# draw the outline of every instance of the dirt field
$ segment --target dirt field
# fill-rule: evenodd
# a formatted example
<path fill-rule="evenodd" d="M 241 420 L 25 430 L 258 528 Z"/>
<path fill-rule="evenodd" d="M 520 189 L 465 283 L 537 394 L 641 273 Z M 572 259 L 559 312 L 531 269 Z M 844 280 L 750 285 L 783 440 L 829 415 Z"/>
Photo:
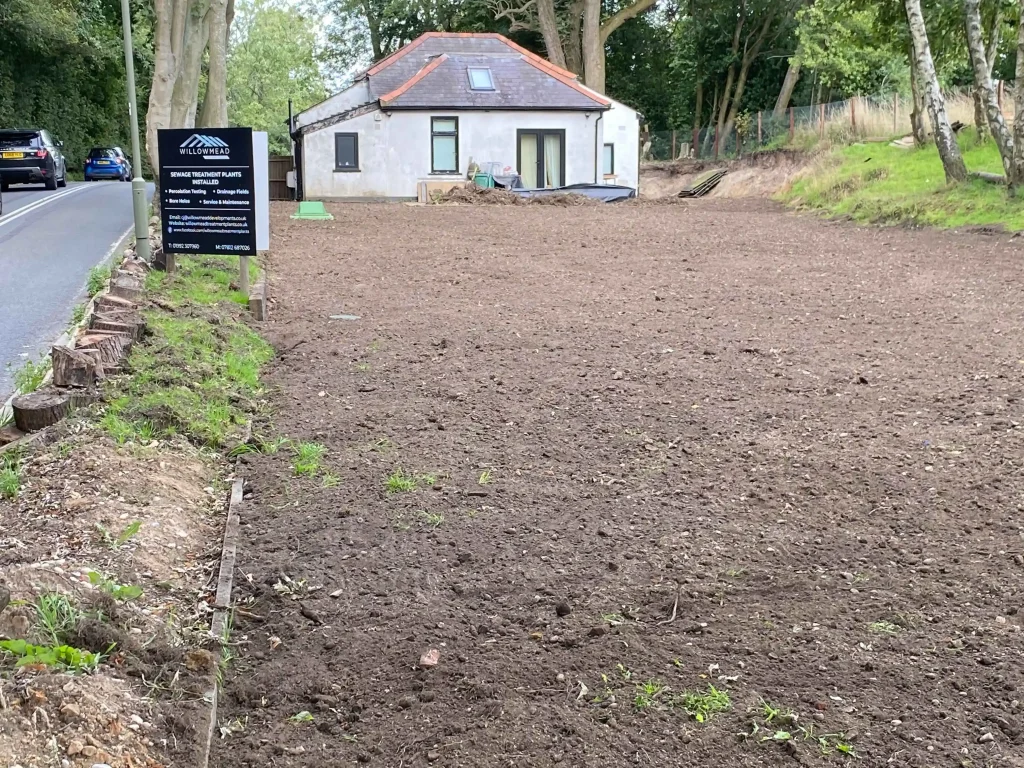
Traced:
<path fill-rule="evenodd" d="M 274 210 L 273 318 L 266 328 L 279 353 L 269 381 L 278 388 L 274 421 L 281 434 L 326 445 L 321 467 L 297 478 L 293 451 L 244 458 L 254 497 L 243 514 L 234 638 L 240 655 L 227 674 L 214 766 L 545 766 L 1024 765 L 1024 523 L 1021 241 L 980 235 L 865 229 L 788 215 L 761 201 L 704 200 L 676 206 L 490 207 L 334 206 L 334 222 L 293 222 L 288 205 Z M 440 652 L 436 667 L 419 665 L 430 649 Z"/>

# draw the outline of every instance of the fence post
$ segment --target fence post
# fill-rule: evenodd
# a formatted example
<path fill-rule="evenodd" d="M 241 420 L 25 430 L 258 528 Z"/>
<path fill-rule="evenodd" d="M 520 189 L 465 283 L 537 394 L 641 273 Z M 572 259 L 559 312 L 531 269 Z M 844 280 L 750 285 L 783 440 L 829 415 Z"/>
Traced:
<path fill-rule="evenodd" d="M 819 105 L 819 136 L 822 140 L 825 135 L 825 104 L 823 103 Z"/>
<path fill-rule="evenodd" d="M 757 121 L 758 141 L 757 141 L 759 148 L 761 145 L 763 140 L 762 137 L 762 116 L 763 112 L 759 111 L 757 114 Z"/>
<path fill-rule="evenodd" d="M 893 133 L 896 134 L 898 130 L 898 101 L 899 97 L 897 93 L 894 93 L 893 98 Z"/>
<path fill-rule="evenodd" d="M 789 109 L 789 142 L 792 143 L 795 138 L 795 129 L 794 108 L 791 106 Z"/>
<path fill-rule="evenodd" d="M 997 96 L 997 100 L 1000 110 L 1002 110 L 1003 104 L 1003 96 L 1004 84 L 1003 80 L 998 80 Z"/>
<path fill-rule="evenodd" d="M 674 163 L 677 157 L 677 134 L 676 129 L 672 129 L 671 134 L 671 159 Z"/>
<path fill-rule="evenodd" d="M 857 96 L 855 96 L 850 99 L 850 106 L 851 120 L 852 130 L 856 136 L 857 123 L 856 125 L 856 110 Z"/>

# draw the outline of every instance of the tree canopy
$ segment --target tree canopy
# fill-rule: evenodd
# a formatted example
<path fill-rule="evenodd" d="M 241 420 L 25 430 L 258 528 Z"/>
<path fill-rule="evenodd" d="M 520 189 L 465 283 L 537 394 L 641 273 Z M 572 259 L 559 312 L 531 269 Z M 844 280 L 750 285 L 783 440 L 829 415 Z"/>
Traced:
<path fill-rule="evenodd" d="M 292 99 L 296 113 L 323 99 L 327 92 L 319 58 L 316 23 L 292 5 L 280 0 L 245 0 L 237 5 L 228 57 L 227 101 L 229 121 L 233 124 L 248 126 L 268 132 L 271 153 L 290 154 L 290 147 L 286 122 L 288 101 Z"/>
<path fill-rule="evenodd" d="M 64 150 L 72 167 L 78 166 L 93 145 L 129 146 L 129 125 L 126 95 L 119 0 L 4 0 L 0 5 L 0 127 L 45 128 L 65 144 Z M 133 2 L 136 60 L 140 84 L 147 84 L 151 70 L 150 19 L 146 2 Z"/>

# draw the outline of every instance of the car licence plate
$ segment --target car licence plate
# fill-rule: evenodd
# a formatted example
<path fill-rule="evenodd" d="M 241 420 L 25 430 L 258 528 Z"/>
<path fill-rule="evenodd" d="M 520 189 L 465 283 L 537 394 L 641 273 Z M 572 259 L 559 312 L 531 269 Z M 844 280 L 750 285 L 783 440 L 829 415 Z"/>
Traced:
<path fill-rule="evenodd" d="M 108 160 L 99 160 L 95 161 L 97 165 L 110 165 L 110 161 Z"/>
<path fill-rule="evenodd" d="M 20 152 L 2 152 L 2 159 L 20 159 L 24 157 L 24 153 Z"/>

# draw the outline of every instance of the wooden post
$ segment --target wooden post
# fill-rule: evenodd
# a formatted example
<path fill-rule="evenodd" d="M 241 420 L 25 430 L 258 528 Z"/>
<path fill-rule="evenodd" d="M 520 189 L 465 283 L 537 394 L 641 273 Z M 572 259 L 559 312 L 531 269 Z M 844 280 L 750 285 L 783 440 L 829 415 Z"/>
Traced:
<path fill-rule="evenodd" d="M 672 129 L 671 134 L 671 160 L 675 161 L 677 157 L 677 134 L 676 129 Z"/>
<path fill-rule="evenodd" d="M 719 141 L 720 137 L 717 128 L 715 129 L 714 152 L 714 159 L 718 160 L 719 154 L 720 143 Z"/>
<path fill-rule="evenodd" d="M 794 112 L 794 108 L 791 106 L 789 109 L 789 140 L 791 144 L 795 138 L 795 127 Z"/>
<path fill-rule="evenodd" d="M 997 90 L 997 100 L 1000 110 L 1002 110 L 1003 104 L 1003 96 L 1004 82 L 1001 80 L 999 80 Z"/>
<path fill-rule="evenodd" d="M 855 96 L 850 99 L 850 108 L 852 130 L 856 136 L 857 125 L 856 122 L 856 107 L 857 97 Z"/>
<path fill-rule="evenodd" d="M 819 105 L 819 136 L 823 139 L 825 135 L 825 104 L 823 103 Z"/>
<path fill-rule="evenodd" d="M 699 158 L 700 150 L 700 129 L 696 125 L 693 129 L 692 150 L 692 156 L 694 159 Z"/>
<path fill-rule="evenodd" d="M 898 130 L 898 101 L 899 97 L 898 94 L 894 93 L 893 98 L 893 133 L 896 134 Z"/>
<path fill-rule="evenodd" d="M 757 124 L 758 148 L 762 145 L 763 138 L 762 137 L 762 111 L 757 112 Z"/>
<path fill-rule="evenodd" d="M 240 270 L 239 291 L 248 297 L 249 293 L 249 284 L 250 280 L 249 269 L 249 257 L 244 255 L 240 257 Z"/>

